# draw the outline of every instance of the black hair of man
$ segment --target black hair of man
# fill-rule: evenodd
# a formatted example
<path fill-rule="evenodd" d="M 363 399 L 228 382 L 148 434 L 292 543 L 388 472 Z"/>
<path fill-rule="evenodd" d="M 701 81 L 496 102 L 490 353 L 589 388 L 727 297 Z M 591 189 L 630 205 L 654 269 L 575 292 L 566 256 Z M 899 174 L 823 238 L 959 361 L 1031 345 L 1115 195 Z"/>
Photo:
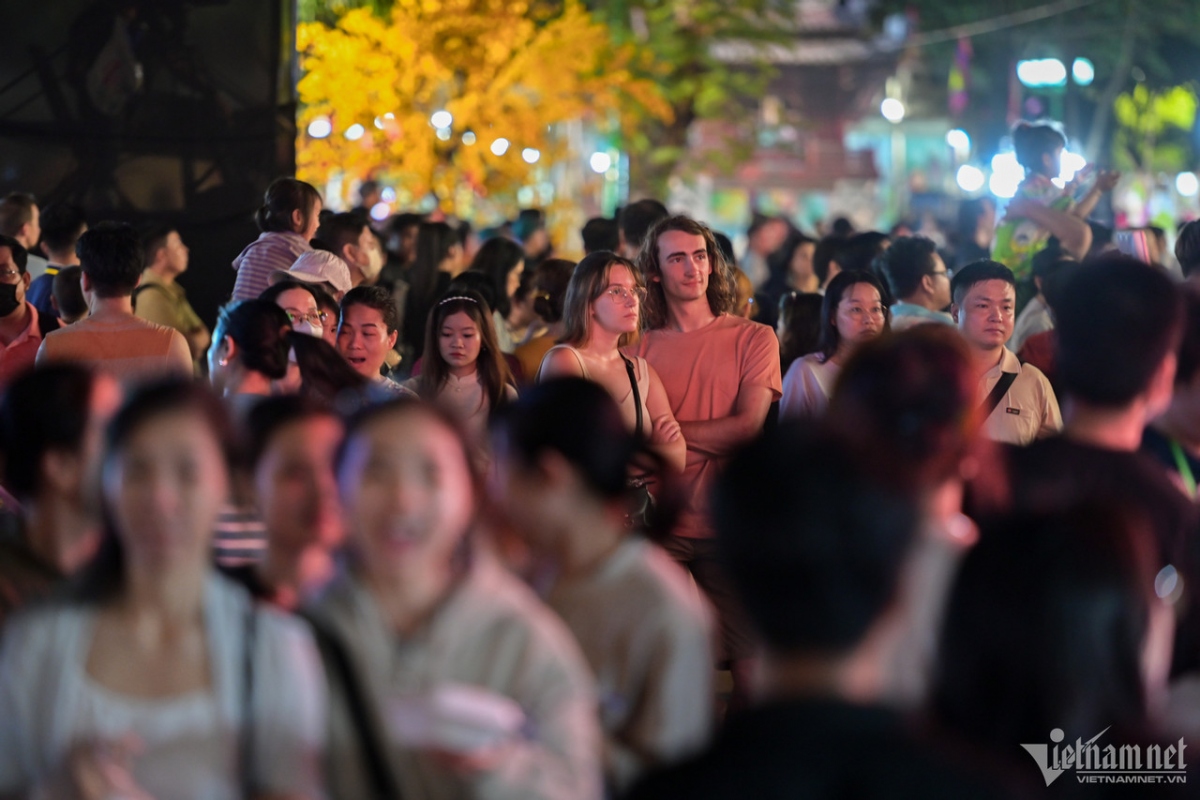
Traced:
<path fill-rule="evenodd" d="M 165 247 L 170 234 L 178 231 L 174 226 L 167 224 L 154 224 L 142 231 L 141 238 L 143 253 L 143 266 L 148 267 L 153 263 L 159 250 Z"/>
<path fill-rule="evenodd" d="M 846 244 L 846 238 L 833 235 L 829 235 L 818 241 L 814 249 L 812 261 L 814 274 L 823 286 L 828 282 L 831 263 L 837 263 L 839 267 L 843 269 L 844 251 Z"/>
<path fill-rule="evenodd" d="M 362 216 L 351 212 L 336 213 L 327 219 L 323 219 L 316 233 L 316 237 L 328 246 L 329 250 L 340 257 L 346 244 L 357 245 L 360 237 L 367 223 Z"/>
<path fill-rule="evenodd" d="M 1180 290 L 1164 272 L 1123 254 L 1108 254 L 1073 271 L 1054 307 L 1056 320 L 1056 369 L 1065 393 L 1076 399 L 1101 408 L 1125 408 L 1146 390 L 1166 357 L 1177 352 L 1185 314 Z"/>
<path fill-rule="evenodd" d="M 398 330 L 399 320 L 394 299 L 390 291 L 383 287 L 377 286 L 359 286 L 350 290 L 343 298 L 340 305 L 339 321 L 343 318 L 348 308 L 357 305 L 375 309 L 380 313 L 388 334 Z"/>
<path fill-rule="evenodd" d="M 619 224 L 627 245 L 634 248 L 641 247 L 649 230 L 657 222 L 671 215 L 665 205 L 654 199 L 643 199 L 624 207 L 620 213 Z"/>
<path fill-rule="evenodd" d="M 27 269 L 28 251 L 15 239 L 6 235 L 0 235 L 0 248 L 7 248 L 11 251 L 13 260 L 17 267 L 20 274 L 25 276 Z"/>
<path fill-rule="evenodd" d="M 1189 276 L 1200 267 L 1200 220 L 1193 220 L 1185 225 L 1179 230 L 1174 249 L 1175 254 L 1185 276 Z"/>
<path fill-rule="evenodd" d="M 901 566 L 919 521 L 915 500 L 886 490 L 869 479 L 862 467 L 851 458 L 845 443 L 815 429 L 787 423 L 741 450 L 717 480 L 713 500 L 718 550 L 745 609 L 770 651 L 785 655 L 851 652 L 893 601 Z"/>
<path fill-rule="evenodd" d="M 0 200 L 0 235 L 15 237 L 27 223 L 32 222 L 34 209 L 37 204 L 33 195 L 22 192 L 13 192 Z"/>
<path fill-rule="evenodd" d="M 113 298 L 131 295 L 141 276 L 143 259 L 142 243 L 134 228 L 127 224 L 114 222 L 103 222 L 82 235 L 76 245 L 76 251 L 84 274 L 89 278 L 96 296 L 102 298 Z"/>
<path fill-rule="evenodd" d="M 87 300 L 83 293 L 81 284 L 82 268 L 76 265 L 62 267 L 53 277 L 51 287 L 51 292 L 61 320 L 75 320 L 82 316 L 88 309 Z"/>
<path fill-rule="evenodd" d="M 39 220 L 42 243 L 47 250 L 54 252 L 73 251 L 76 243 L 86 227 L 86 214 L 81 206 L 71 203 L 54 203 L 47 206 L 42 212 Z"/>
<path fill-rule="evenodd" d="M 901 300 L 910 297 L 920 288 L 923 277 L 933 272 L 937 246 L 932 240 L 922 236 L 898 237 L 886 251 L 879 256 L 879 261 L 883 274 L 894 297 Z"/>
<path fill-rule="evenodd" d="M 999 280 L 1007 282 L 1015 288 L 1016 283 L 1014 275 L 1010 269 L 1001 263 L 985 259 L 981 259 L 970 263 L 956 271 L 951 281 L 952 302 L 956 305 L 960 305 L 971 287 L 978 283 L 991 280 Z"/>
<path fill-rule="evenodd" d="M 581 232 L 585 254 L 601 251 L 607 251 L 616 252 L 619 247 L 619 228 L 616 219 L 597 217 L 588 220 Z"/>

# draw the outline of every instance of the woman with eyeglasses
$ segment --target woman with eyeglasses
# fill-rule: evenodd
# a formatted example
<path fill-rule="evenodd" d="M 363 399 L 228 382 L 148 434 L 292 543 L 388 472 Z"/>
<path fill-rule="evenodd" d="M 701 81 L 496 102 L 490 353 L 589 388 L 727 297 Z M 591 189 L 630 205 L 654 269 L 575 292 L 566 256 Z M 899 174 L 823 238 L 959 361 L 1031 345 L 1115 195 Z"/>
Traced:
<path fill-rule="evenodd" d="M 783 394 L 780 404 L 780 418 L 816 417 L 824 413 L 841 367 L 861 343 L 874 339 L 889 329 L 890 313 L 883 301 L 886 294 L 882 285 L 873 274 L 862 270 L 847 270 L 836 275 L 829 283 L 822 304 L 819 350 L 793 362 L 783 380 Z"/>
<path fill-rule="evenodd" d="M 669 404 L 663 384 L 655 371 L 642 357 L 626 357 L 620 349 L 636 340 L 640 327 L 640 311 L 646 293 L 642 273 L 632 262 L 609 251 L 600 251 L 587 255 L 575 268 L 567 288 L 563 317 L 565 332 L 560 344 L 549 351 L 543 359 L 538 375 L 539 382 L 562 376 L 582 377 L 602 385 L 617 402 L 629 429 L 645 439 L 650 448 L 674 470 L 681 472 L 685 467 L 686 444 Z"/>
<path fill-rule="evenodd" d="M 290 280 L 283 280 L 271 285 L 258 298 L 274 303 L 285 311 L 293 330 L 297 333 L 324 339 L 325 325 L 336 326 L 336 317 L 332 318 L 320 307 L 318 289 L 306 283 Z M 289 364 L 284 378 L 276 382 L 275 389 L 280 392 L 293 393 L 300 391 L 302 380 L 295 352 L 289 348 Z"/>

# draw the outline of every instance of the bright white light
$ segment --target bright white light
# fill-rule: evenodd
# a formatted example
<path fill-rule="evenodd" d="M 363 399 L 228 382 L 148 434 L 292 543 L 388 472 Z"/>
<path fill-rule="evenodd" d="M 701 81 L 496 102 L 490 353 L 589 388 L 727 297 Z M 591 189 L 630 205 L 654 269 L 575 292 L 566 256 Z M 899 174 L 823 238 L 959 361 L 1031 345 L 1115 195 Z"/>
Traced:
<path fill-rule="evenodd" d="M 453 119 L 452 115 L 448 111 L 440 110 L 433 113 L 430 118 L 430 122 L 434 127 L 439 129 L 448 128 L 452 125 Z"/>
<path fill-rule="evenodd" d="M 589 163 L 592 170 L 598 174 L 602 174 L 608 171 L 612 164 L 612 159 L 607 153 L 598 151 L 593 153 L 590 158 Z"/>
<path fill-rule="evenodd" d="M 996 197 L 1006 199 L 1014 197 L 1017 189 L 1024 178 L 1024 170 L 1017 161 L 1014 153 L 1008 152 L 995 155 L 991 161 L 992 173 L 988 183 L 989 189 Z"/>
<path fill-rule="evenodd" d="M 370 211 L 371 218 L 377 221 L 383 221 L 389 217 L 391 209 L 389 203 L 385 202 L 379 202 L 372 207 Z"/>
<path fill-rule="evenodd" d="M 1093 63 L 1088 58 L 1076 58 L 1072 65 L 1072 76 L 1076 85 L 1087 86 L 1093 82 L 1095 75 L 1095 71 Z"/>
<path fill-rule="evenodd" d="M 887 98 L 881 102 L 880 111 L 884 118 L 893 123 L 898 123 L 903 120 L 906 110 L 902 102 L 895 98 Z"/>
<path fill-rule="evenodd" d="M 462 140 L 465 145 L 470 146 L 476 144 L 476 135 L 470 131 L 466 131 L 462 136 Z"/>
<path fill-rule="evenodd" d="M 983 171 L 973 165 L 965 164 L 958 169 L 956 176 L 956 181 L 958 185 L 964 192 L 971 193 L 979 191 L 983 186 L 985 182 L 985 177 Z"/>
<path fill-rule="evenodd" d="M 1176 189 L 1181 196 L 1188 197 L 1194 197 L 1200 194 L 1200 180 L 1194 172 L 1182 172 L 1177 175 L 1175 183 Z"/>
<path fill-rule="evenodd" d="M 388 112 L 381 116 L 377 116 L 374 121 L 374 124 L 377 129 L 383 130 L 385 126 L 385 122 L 388 121 L 394 120 L 394 113 Z"/>
<path fill-rule="evenodd" d="M 390 203 L 396 201 L 396 193 L 393 187 L 388 186 L 382 189 L 381 194 L 381 199 L 385 202 Z"/>
<path fill-rule="evenodd" d="M 449 128 L 439 128 L 436 132 L 437 138 L 442 141 L 449 141 L 451 137 L 451 133 Z"/>
<path fill-rule="evenodd" d="M 970 147 L 970 139 L 968 134 L 964 131 L 960 129 L 952 129 L 946 135 L 946 141 L 948 145 L 957 151 L 969 151 Z"/>
<path fill-rule="evenodd" d="M 363 125 L 356 123 L 347 129 L 344 135 L 347 140 L 354 141 L 361 139 L 365 133 L 365 129 Z"/>
<path fill-rule="evenodd" d="M 522 152 L 522 157 L 525 162 L 529 164 L 535 164 L 540 158 L 540 151 L 533 148 L 525 148 Z"/>
<path fill-rule="evenodd" d="M 308 135 L 315 139 L 322 139 L 328 137 L 332 132 L 332 124 L 328 117 L 323 116 L 315 119 L 310 123 L 307 129 Z"/>
<path fill-rule="evenodd" d="M 494 140 L 490 148 L 492 153 L 497 156 L 503 156 L 507 151 L 510 144 L 508 140 L 504 138 L 499 138 Z"/>
<path fill-rule="evenodd" d="M 1061 157 L 1061 165 L 1060 174 L 1058 178 L 1064 185 L 1074 179 L 1076 173 L 1084 168 L 1087 164 L 1085 156 L 1064 150 Z"/>
<path fill-rule="evenodd" d="M 1019 61 L 1017 65 L 1017 74 L 1021 83 L 1028 87 L 1065 86 L 1067 77 L 1066 68 L 1062 61 L 1056 58 Z"/>

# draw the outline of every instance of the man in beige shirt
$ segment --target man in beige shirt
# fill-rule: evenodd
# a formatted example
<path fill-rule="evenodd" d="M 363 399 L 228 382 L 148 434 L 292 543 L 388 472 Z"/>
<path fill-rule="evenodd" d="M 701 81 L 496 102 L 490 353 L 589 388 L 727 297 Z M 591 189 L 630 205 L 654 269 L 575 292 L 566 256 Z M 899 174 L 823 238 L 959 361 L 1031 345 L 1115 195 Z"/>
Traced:
<path fill-rule="evenodd" d="M 177 330 L 137 318 L 133 312 L 131 295 L 138 284 L 142 270 L 143 256 L 140 238 L 129 224 L 101 223 L 82 235 L 77 245 L 82 269 L 82 289 L 89 298 L 91 314 L 88 318 L 47 334 L 37 353 L 37 364 L 61 361 L 81 362 L 112 375 L 127 385 L 170 375 L 189 376 L 193 374 L 192 356 L 186 340 Z"/>
<path fill-rule="evenodd" d="M 177 230 L 166 226 L 159 226 L 147 232 L 142 238 L 145 265 L 140 283 L 133 293 L 134 313 L 140 318 L 178 330 L 187 340 L 194 361 L 200 361 L 211 340 L 209 331 L 190 305 L 184 289 L 176 280 L 188 268 L 189 250 L 183 243 Z"/>
<path fill-rule="evenodd" d="M 1062 428 L 1062 419 L 1054 392 L 1046 376 L 1034 366 L 1022 363 L 1004 344 L 1012 335 L 1015 318 L 1015 279 L 1011 270 L 998 262 L 979 261 L 968 265 L 956 273 L 951 283 L 952 298 L 951 313 L 970 350 L 979 380 L 979 400 L 987 414 L 983 433 L 992 440 L 1018 445 L 1027 445 L 1036 439 L 1056 433 Z"/>

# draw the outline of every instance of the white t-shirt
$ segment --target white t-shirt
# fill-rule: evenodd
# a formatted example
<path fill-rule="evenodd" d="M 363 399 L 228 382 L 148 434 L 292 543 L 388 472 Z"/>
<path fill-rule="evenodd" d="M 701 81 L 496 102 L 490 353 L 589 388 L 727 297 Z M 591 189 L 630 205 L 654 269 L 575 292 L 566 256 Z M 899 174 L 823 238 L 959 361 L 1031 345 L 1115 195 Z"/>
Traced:
<path fill-rule="evenodd" d="M 782 397 L 779 410 L 781 419 L 790 419 L 822 416 L 826 410 L 840 367 L 831 361 L 823 361 L 820 353 L 811 353 L 793 362 L 782 381 Z"/>
<path fill-rule="evenodd" d="M 242 797 L 245 780 L 239 766 L 246 709 L 246 634 L 252 600 L 240 587 L 213 573 L 206 583 L 203 603 L 212 686 L 164 700 L 127 696 L 98 685 L 85 671 L 95 624 L 95 607 L 67 603 L 39 608 L 13 618 L 7 625 L 0 654 L 0 794 L 37 790 L 36 797 L 74 797 L 65 782 L 65 759 L 75 742 L 134 733 L 144 742 L 144 751 L 133 759 L 133 779 L 156 800 L 231 800 Z M 251 728 L 252 783 L 257 791 L 323 797 L 320 767 L 326 732 L 326 686 L 320 660 L 306 626 L 276 611 L 258 607 L 255 618 Z"/>

